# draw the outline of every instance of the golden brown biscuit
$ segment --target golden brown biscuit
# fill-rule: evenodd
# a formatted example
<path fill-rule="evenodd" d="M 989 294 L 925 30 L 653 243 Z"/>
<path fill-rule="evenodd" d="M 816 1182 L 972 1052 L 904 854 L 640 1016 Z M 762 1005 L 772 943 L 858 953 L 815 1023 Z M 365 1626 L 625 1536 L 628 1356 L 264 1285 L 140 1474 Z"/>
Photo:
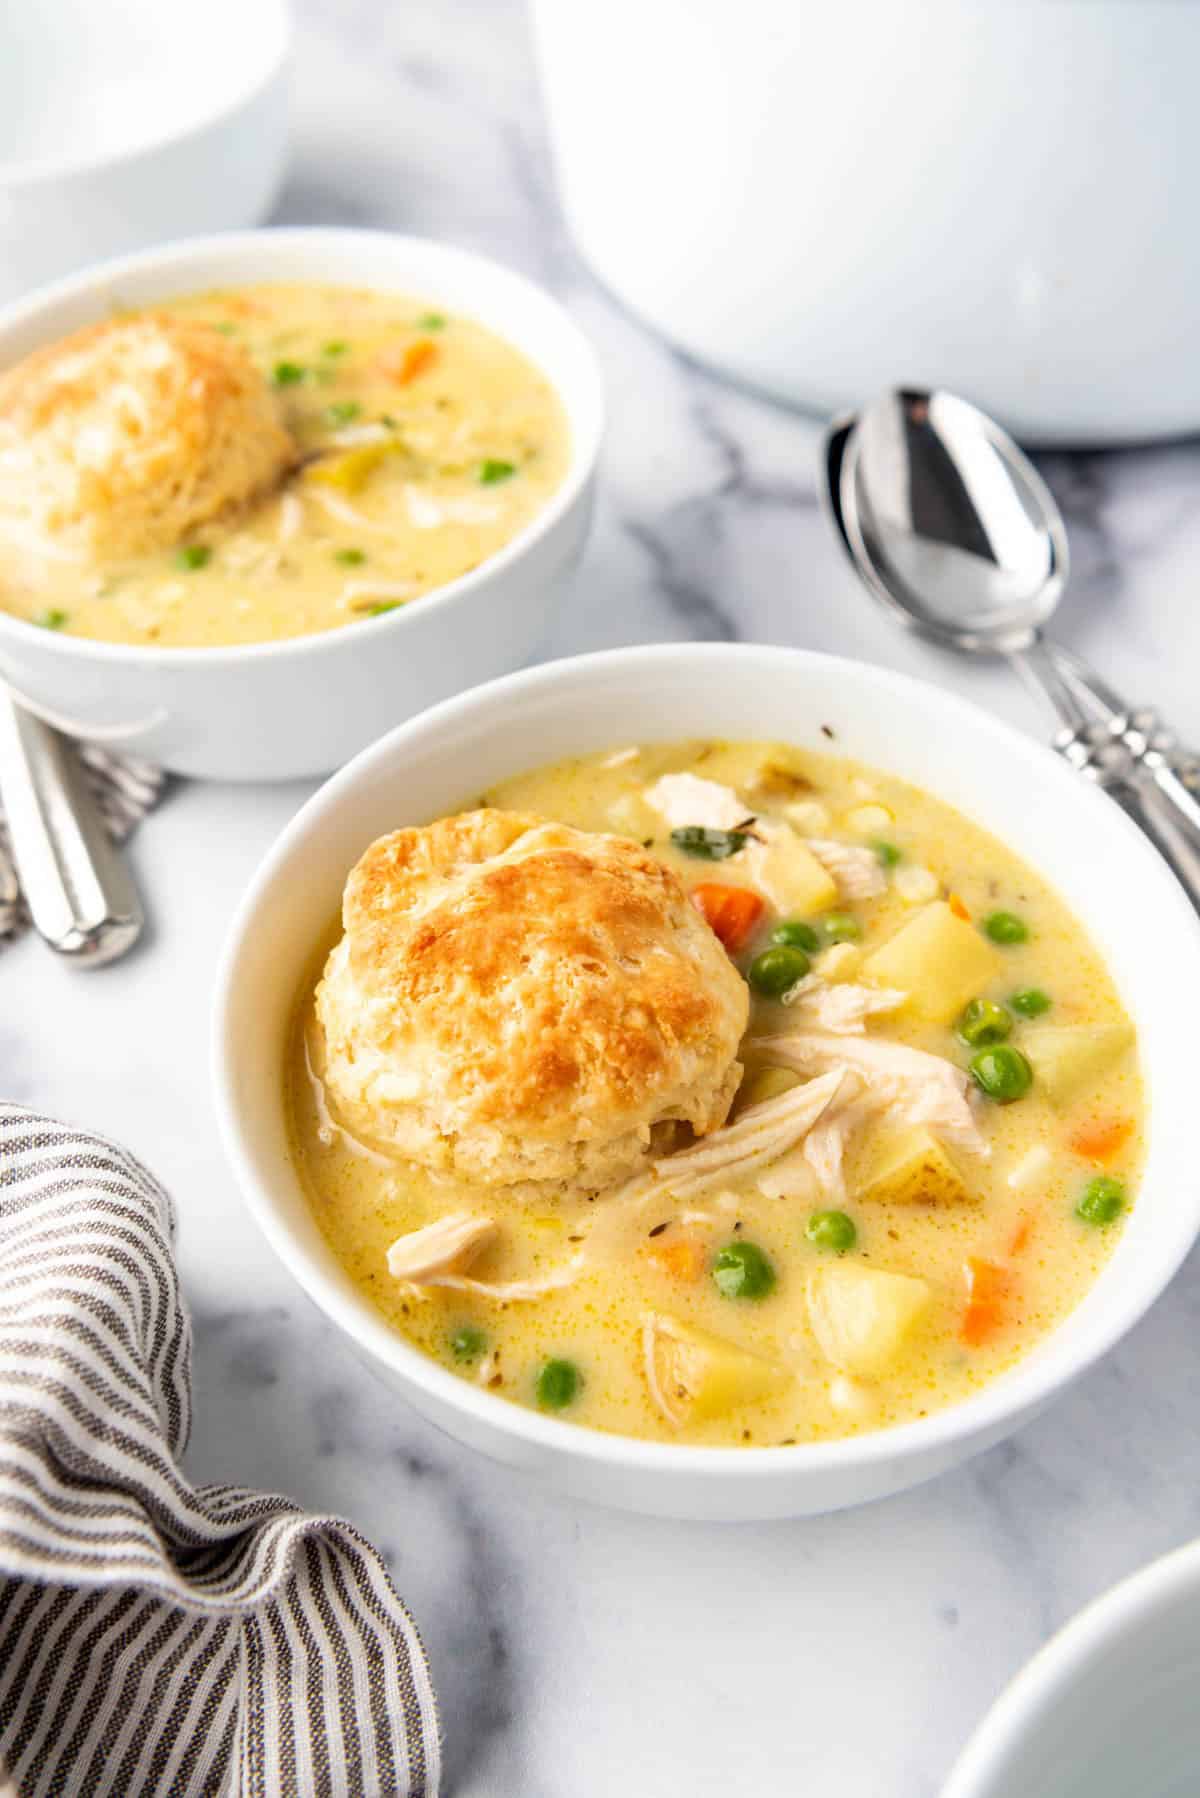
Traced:
<path fill-rule="evenodd" d="M 242 347 L 203 323 L 147 313 L 112 319 L 40 349 L 0 376 L 0 512 L 8 529 L 56 542 L 100 560 L 169 548 L 228 508 L 241 505 L 272 486 L 296 457 L 296 445 L 283 422 L 275 396 Z"/>
<path fill-rule="evenodd" d="M 586 1192 L 609 1187 L 635 1171 L 662 1140 L 661 1124 L 680 1119 L 702 1134 L 722 1124 L 741 1074 L 736 1052 L 748 1018 L 748 989 L 674 874 L 629 839 L 582 832 L 532 815 L 483 810 L 396 832 L 373 843 L 352 871 L 343 896 L 344 936 L 330 956 L 315 997 L 328 1099 L 348 1130 L 381 1149 L 472 1180 L 511 1188 L 537 1182 Z"/>

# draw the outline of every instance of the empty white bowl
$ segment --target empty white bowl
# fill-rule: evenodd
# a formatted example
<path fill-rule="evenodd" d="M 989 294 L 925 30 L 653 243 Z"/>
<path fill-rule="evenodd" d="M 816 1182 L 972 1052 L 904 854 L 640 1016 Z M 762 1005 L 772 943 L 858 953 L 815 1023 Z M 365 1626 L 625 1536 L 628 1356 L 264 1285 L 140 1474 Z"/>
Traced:
<path fill-rule="evenodd" d="M 204 4 L 137 0 L 102 5 L 98 0 L 36 0 L 0 7 L 0 301 L 89 263 L 184 235 L 245 227 L 266 214 L 281 182 L 286 148 L 287 70 L 290 30 L 285 0 L 204 0 Z"/>
<path fill-rule="evenodd" d="M 967 1747 L 943 1791 L 943 1798 L 1194 1798 L 1200 1782 L 1200 1542 L 1194 1542 L 1127 1578 L 1080 1613 L 1032 1659 L 1000 1698 Z"/>
<path fill-rule="evenodd" d="M 218 980 L 214 1046 L 217 1106 L 224 1138 L 251 1211 L 301 1286 L 386 1380 L 448 1432 L 500 1459 L 533 1470 L 560 1491 L 648 1513 L 729 1520 L 798 1515 L 847 1506 L 910 1486 L 995 1443 L 1050 1402 L 1134 1325 L 1172 1275 L 1200 1228 L 1200 1187 L 1194 1177 L 1195 1084 L 1191 1058 L 1180 1052 L 1178 994 L 1200 989 L 1200 924 L 1170 872 L 1118 807 L 1039 745 L 932 686 L 849 660 L 761 646 L 691 645 L 626 649 L 543 666 L 468 693 L 404 725 L 330 781 L 297 815 L 268 857 L 239 908 Z M 967 1401 L 895 1428 L 841 1441 L 752 1449 L 675 1446 L 603 1434 L 517 1406 L 462 1380 L 409 1345 L 358 1292 L 321 1237 L 289 1158 L 282 1081 L 286 1037 L 302 977 L 336 916 L 346 873 L 370 841 L 389 830 L 459 809 L 499 778 L 564 756 L 637 742 L 702 736 L 781 739 L 858 758 L 920 784 L 998 834 L 1053 882 L 1101 947 L 1136 1025 L 1150 1100 L 1148 1158 L 1139 1196 L 1105 1270 L 1076 1311 L 1020 1364 Z"/>
<path fill-rule="evenodd" d="M 544 507 L 506 547 L 468 574 L 397 610 L 332 631 L 275 642 L 222 648 L 160 648 L 98 642 L 45 630 L 0 612 L 0 673 L 29 706 L 69 732 L 125 748 L 183 774 L 219 779 L 284 779 L 328 772 L 423 706 L 526 662 L 546 633 L 564 582 L 578 559 L 588 528 L 603 416 L 601 379 L 592 349 L 558 303 L 526 279 L 482 256 L 436 242 L 369 231 L 311 228 L 237 234 L 168 245 L 73 277 L 0 314 L 0 368 L 123 305 L 146 305 L 180 293 L 254 282 L 319 282 L 400 292 L 479 321 L 525 353 L 556 390 L 567 415 L 571 444 L 566 478 Z"/>

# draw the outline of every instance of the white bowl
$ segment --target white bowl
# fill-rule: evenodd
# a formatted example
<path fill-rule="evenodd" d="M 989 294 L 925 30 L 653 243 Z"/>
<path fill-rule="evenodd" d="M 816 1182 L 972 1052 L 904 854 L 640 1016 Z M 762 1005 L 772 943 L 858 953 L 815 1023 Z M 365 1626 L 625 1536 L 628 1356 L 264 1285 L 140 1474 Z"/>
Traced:
<path fill-rule="evenodd" d="M 1200 1558 L 1200 1542 L 1193 1542 L 1126 1579 L 1081 1612 L 1031 1660 L 990 1711 L 953 1771 L 941 1798 L 1160 1798 L 1193 1798 L 1200 1784 Z"/>
<path fill-rule="evenodd" d="M 548 629 L 563 582 L 578 560 L 588 528 L 603 415 L 601 383 L 594 352 L 557 302 L 523 277 L 479 255 L 432 241 L 367 231 L 314 228 L 237 234 L 175 244 L 106 265 L 54 286 L 0 315 L 0 368 L 66 333 L 107 315 L 114 304 L 139 305 L 210 287 L 262 281 L 332 282 L 407 293 L 481 322 L 523 351 L 553 385 L 566 411 L 572 443 L 567 474 L 544 508 L 506 547 L 475 570 L 401 609 L 330 632 L 265 644 L 220 648 L 158 648 L 96 642 L 44 630 L 0 612 L 0 673 L 29 706 L 69 732 L 129 749 L 180 773 L 218 779 L 284 779 L 327 772 L 424 706 L 526 662 Z"/>
<path fill-rule="evenodd" d="M 183 235 L 245 227 L 266 215 L 282 179 L 286 146 L 287 74 L 290 28 L 285 0 L 205 0 L 204 5 L 132 0 L 106 5 L 94 0 L 35 0 L 0 8 L 0 300 L 6 300 L 85 264 Z"/>
<path fill-rule="evenodd" d="M 399 728 L 332 780 L 299 813 L 271 852 L 240 906 L 219 977 L 215 1027 L 215 1079 L 221 1128 L 251 1211 L 300 1284 L 382 1375 L 448 1432 L 505 1461 L 531 1469 L 562 1491 L 631 1509 L 680 1517 L 750 1519 L 820 1512 L 872 1499 L 916 1483 L 999 1441 L 1085 1371 L 1134 1324 L 1170 1279 L 1200 1228 L 1200 1188 L 1194 1176 L 1194 1077 L 1188 1056 L 1179 1053 L 1178 992 L 1200 989 L 1200 924 L 1169 871 L 1120 810 L 1045 749 L 932 686 L 848 660 L 761 646 L 691 645 L 627 649 L 543 666 L 464 695 Z M 498 778 L 567 755 L 642 740 L 707 736 L 782 739 L 863 759 L 916 782 L 992 829 L 1052 881 L 1099 943 L 1137 1027 L 1151 1101 L 1148 1158 L 1142 1190 L 1108 1265 L 1079 1308 L 1017 1367 L 964 1403 L 892 1429 L 840 1442 L 749 1450 L 665 1445 L 594 1432 L 511 1404 L 468 1384 L 408 1345 L 359 1294 L 325 1245 L 289 1162 L 281 1083 L 285 1037 L 302 973 L 337 910 L 345 874 L 369 841 L 387 830 L 454 810 Z"/>

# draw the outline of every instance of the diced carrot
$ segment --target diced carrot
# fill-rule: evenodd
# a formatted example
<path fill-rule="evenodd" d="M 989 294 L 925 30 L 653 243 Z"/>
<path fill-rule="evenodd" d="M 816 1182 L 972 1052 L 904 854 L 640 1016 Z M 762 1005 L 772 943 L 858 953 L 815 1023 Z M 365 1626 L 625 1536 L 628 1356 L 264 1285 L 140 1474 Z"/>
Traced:
<path fill-rule="evenodd" d="M 1027 1214 L 1020 1219 L 1013 1232 L 1007 1247 L 1007 1252 L 1011 1257 L 1020 1254 L 1027 1248 L 1032 1235 L 1033 1225 L 1033 1218 Z"/>
<path fill-rule="evenodd" d="M 960 1327 L 960 1337 L 971 1346 L 979 1346 L 988 1340 L 1003 1323 L 1007 1300 L 1011 1293 L 1013 1278 L 1009 1270 L 1000 1264 L 976 1257 L 970 1257 L 965 1264 L 967 1287 L 967 1301 Z"/>
<path fill-rule="evenodd" d="M 961 920 L 966 922 L 970 922 L 970 912 L 960 897 L 955 893 L 950 893 L 948 900 L 948 906 L 952 913 Z"/>
<path fill-rule="evenodd" d="M 741 948 L 758 922 L 765 908 L 763 899 L 755 893 L 743 888 L 714 883 L 700 883 L 692 891 L 691 898 L 717 937 L 731 955 Z"/>
<path fill-rule="evenodd" d="M 399 385 L 408 384 L 428 369 L 438 357 L 438 346 L 429 339 L 420 339 L 402 348 L 398 346 L 386 349 L 378 356 L 378 366 L 383 373 Z"/>
<path fill-rule="evenodd" d="M 644 1246 L 644 1254 L 659 1270 L 679 1280 L 693 1282 L 699 1279 L 704 1267 L 706 1256 L 704 1245 L 696 1237 L 676 1234 L 649 1240 Z"/>
<path fill-rule="evenodd" d="M 1113 1159 L 1127 1143 L 1133 1131 L 1133 1119 L 1118 1118 L 1096 1122 L 1080 1128 L 1069 1140 L 1069 1147 L 1080 1156 L 1098 1163 L 1105 1163 Z"/>

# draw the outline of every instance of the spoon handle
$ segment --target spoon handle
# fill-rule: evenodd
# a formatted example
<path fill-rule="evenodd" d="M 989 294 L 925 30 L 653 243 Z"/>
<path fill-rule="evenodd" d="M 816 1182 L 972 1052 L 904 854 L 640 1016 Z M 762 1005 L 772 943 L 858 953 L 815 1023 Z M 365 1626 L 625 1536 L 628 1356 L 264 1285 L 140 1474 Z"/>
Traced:
<path fill-rule="evenodd" d="M 1090 721 L 1080 701 L 1072 681 L 1065 673 L 1055 648 L 1038 635 L 1028 645 L 1007 651 L 1009 661 L 1033 691 L 1049 700 L 1065 730 L 1074 733 L 1086 731 Z"/>
<path fill-rule="evenodd" d="M 0 791 L 13 859 L 34 926 L 52 947 L 81 965 L 96 966 L 116 959 L 134 944 L 141 930 L 144 916 L 128 870 L 104 827 L 70 742 L 19 705 L 0 682 Z"/>

